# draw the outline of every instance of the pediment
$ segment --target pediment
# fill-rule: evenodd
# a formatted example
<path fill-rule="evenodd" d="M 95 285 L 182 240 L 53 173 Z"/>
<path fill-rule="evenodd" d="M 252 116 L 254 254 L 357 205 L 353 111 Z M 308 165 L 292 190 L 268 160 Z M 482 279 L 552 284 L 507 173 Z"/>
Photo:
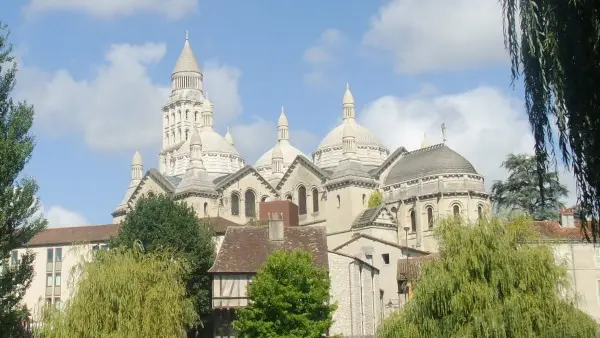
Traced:
<path fill-rule="evenodd" d="M 331 174 L 328 172 L 319 168 L 313 163 L 304 156 L 298 155 L 290 165 L 284 175 L 279 182 L 276 187 L 277 191 L 281 189 L 285 183 L 295 171 L 297 168 L 302 167 L 314 174 L 323 184 Z"/>
<path fill-rule="evenodd" d="M 255 169 L 252 166 L 248 165 L 234 173 L 227 176 L 217 182 L 216 185 L 217 190 L 221 192 L 228 188 L 230 186 L 241 181 L 241 180 L 250 175 L 254 177 L 265 187 L 274 195 L 278 195 L 278 194 L 274 187 Z"/>

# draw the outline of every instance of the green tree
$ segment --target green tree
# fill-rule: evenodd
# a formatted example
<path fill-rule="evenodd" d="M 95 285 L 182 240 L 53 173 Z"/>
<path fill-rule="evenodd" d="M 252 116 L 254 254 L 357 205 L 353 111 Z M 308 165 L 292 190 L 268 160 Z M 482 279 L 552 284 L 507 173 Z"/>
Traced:
<path fill-rule="evenodd" d="M 569 296 L 569 281 L 565 267 L 556 263 L 553 253 L 547 246 L 535 244 L 536 235 L 531 229 L 531 220 L 522 216 L 508 223 L 497 218 L 480 220 L 477 226 L 465 226 L 451 220 L 445 220 L 435 232 L 439 242 L 439 259 L 424 264 L 420 281 L 416 284 L 413 297 L 402 310 L 389 317 L 380 328 L 378 338 L 419 337 L 427 338 L 448 337 L 514 338 L 521 337 L 559 338 L 564 337 L 598 337 L 600 330 L 598 325 L 593 319 L 576 308 Z"/>
<path fill-rule="evenodd" d="M 248 294 L 251 301 L 249 306 L 237 312 L 237 319 L 233 324 L 237 332 L 237 337 L 290 338 L 308 338 L 321 337 L 332 324 L 332 316 L 337 306 L 329 304 L 329 296 L 330 280 L 326 270 L 315 267 L 310 253 L 302 251 L 277 251 L 270 255 L 265 263 L 258 272 L 252 283 L 248 288 Z"/>
<path fill-rule="evenodd" d="M 370 208 L 374 208 L 380 206 L 383 202 L 383 198 L 381 193 L 379 190 L 375 190 L 369 195 L 368 206 Z"/>
<path fill-rule="evenodd" d="M 543 185 L 543 174 L 555 160 L 555 143 L 557 138 L 560 156 L 565 165 L 572 167 L 577 183 L 578 202 L 586 217 L 591 217 L 590 222 L 583 222 L 583 227 L 590 231 L 595 241 L 600 234 L 600 225 L 597 218 L 600 213 L 600 95 L 600 81 L 600 11 L 596 0 L 501 0 L 504 21 L 505 43 L 511 58 L 513 83 L 520 77 L 524 79 L 525 105 L 535 140 L 539 186 Z"/>
<path fill-rule="evenodd" d="M 508 170 L 509 174 L 508 178 L 504 181 L 495 181 L 492 186 L 492 193 L 496 210 L 519 211 L 523 211 L 535 220 L 558 220 L 559 211 L 559 207 L 565 207 L 560 200 L 568 196 L 568 189 L 560 183 L 557 172 L 544 172 L 542 176 L 545 193 L 545 198 L 541 199 L 540 189 L 536 167 L 536 160 L 534 156 L 523 154 L 509 154 L 506 159 L 501 165 Z"/>
<path fill-rule="evenodd" d="M 21 323 L 27 319 L 29 313 L 22 302 L 24 294 L 32 281 L 34 253 L 28 252 L 22 255 L 16 265 L 8 264 L 12 251 L 21 247 L 46 226 L 46 220 L 38 214 L 39 202 L 36 198 L 38 187 L 32 178 L 19 179 L 20 174 L 30 159 L 34 146 L 34 139 L 30 132 L 34 115 L 34 107 L 24 102 L 14 102 L 10 96 L 15 84 L 17 66 L 12 55 L 12 47 L 8 41 L 9 35 L 8 28 L 0 22 L 0 305 L 0 331 L 4 337 L 20 337 L 23 328 Z"/>
<path fill-rule="evenodd" d="M 108 337 L 120 338 L 173 337 L 185 337 L 187 328 L 196 322 L 197 316 L 192 300 L 186 296 L 186 291 L 183 279 L 186 273 L 186 263 L 168 252 L 158 252 L 143 254 L 140 248 L 115 248 L 107 252 L 100 251 L 94 260 L 75 267 L 80 270 L 81 277 L 77 284 L 77 290 L 71 299 L 65 303 L 62 309 L 45 309 L 45 325 L 35 334 L 42 338 L 65 338 L 78 337 L 85 338 Z"/>
<path fill-rule="evenodd" d="M 211 309 L 211 292 L 212 286 L 210 277 L 207 273 L 213 262 L 215 250 L 212 227 L 207 224 L 200 224 L 195 212 L 191 207 L 184 203 L 176 201 L 171 197 L 161 194 L 140 198 L 135 207 L 123 220 L 119 236 L 110 243 L 110 247 L 124 246 L 129 247 L 139 240 L 148 252 L 166 249 L 172 250 L 189 263 L 190 269 L 185 277 L 185 281 L 188 294 L 193 300 L 200 318 L 204 322 L 210 319 Z"/>

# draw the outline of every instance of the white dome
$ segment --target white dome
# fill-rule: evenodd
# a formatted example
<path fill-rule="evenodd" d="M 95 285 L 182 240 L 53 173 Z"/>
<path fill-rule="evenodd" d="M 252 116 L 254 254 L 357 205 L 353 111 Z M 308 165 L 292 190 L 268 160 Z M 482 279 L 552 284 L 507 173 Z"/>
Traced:
<path fill-rule="evenodd" d="M 389 156 L 390 152 L 382 143 L 371 131 L 352 120 L 347 123 L 353 123 L 353 133 L 355 137 L 357 152 L 357 158 L 363 165 L 370 166 L 379 166 Z M 343 146 L 342 139 L 344 131 L 344 122 L 330 132 L 321 142 L 313 154 L 313 161 L 319 168 L 329 168 L 337 166 L 343 155 Z"/>
<path fill-rule="evenodd" d="M 210 177 L 214 178 L 234 172 L 244 167 L 244 163 L 243 159 L 237 150 L 226 139 L 211 128 L 202 128 L 199 130 L 202 146 L 202 156 L 205 168 Z M 183 175 L 187 169 L 187 165 L 189 161 L 190 138 L 177 149 L 174 168 L 170 175 Z"/>
<path fill-rule="evenodd" d="M 283 171 L 285 172 L 298 155 L 302 155 L 308 159 L 308 157 L 301 151 L 293 146 L 289 141 L 285 140 L 280 140 L 279 145 L 280 149 L 283 155 Z M 263 154 L 257 161 L 254 166 L 259 173 L 266 179 L 269 180 L 272 174 L 272 159 L 273 151 L 275 147 L 273 147 Z"/>

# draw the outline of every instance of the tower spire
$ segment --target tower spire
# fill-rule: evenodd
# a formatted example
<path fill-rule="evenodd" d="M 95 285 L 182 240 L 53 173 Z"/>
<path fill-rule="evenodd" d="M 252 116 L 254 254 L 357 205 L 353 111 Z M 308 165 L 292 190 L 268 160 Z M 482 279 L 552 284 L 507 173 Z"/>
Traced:
<path fill-rule="evenodd" d="M 213 128 L 213 105 L 211 101 L 210 101 L 208 97 L 208 93 L 206 93 L 205 98 L 202 105 L 202 114 L 201 112 L 202 118 L 202 128 L 206 128 L 209 129 Z"/>
<path fill-rule="evenodd" d="M 348 121 L 356 119 L 355 118 L 355 102 L 352 93 L 351 94 L 349 83 L 346 83 L 346 89 L 343 98 L 343 110 L 344 116 L 343 114 L 344 121 Z"/>
<path fill-rule="evenodd" d="M 278 142 L 284 140 L 289 141 L 289 125 L 287 117 L 285 113 L 284 107 L 282 105 L 281 110 L 281 112 L 280 116 L 278 120 Z"/>

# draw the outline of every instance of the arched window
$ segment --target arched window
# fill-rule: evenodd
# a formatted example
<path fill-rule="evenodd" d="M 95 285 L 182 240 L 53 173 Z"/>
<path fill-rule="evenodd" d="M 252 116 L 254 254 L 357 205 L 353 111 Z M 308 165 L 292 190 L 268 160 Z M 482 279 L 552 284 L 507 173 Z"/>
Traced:
<path fill-rule="evenodd" d="M 312 191 L 312 198 L 313 208 L 313 212 L 318 212 L 319 210 L 319 193 L 317 189 L 318 188 L 313 188 Z"/>
<path fill-rule="evenodd" d="M 239 195 L 235 193 L 234 192 L 231 196 L 231 214 L 236 216 L 239 215 Z"/>
<path fill-rule="evenodd" d="M 340 208 L 341 204 L 341 200 L 339 195 L 337 195 L 337 200 L 338 204 L 337 207 Z"/>
<path fill-rule="evenodd" d="M 425 209 L 427 210 L 427 215 L 428 225 L 429 229 L 432 229 L 434 224 L 433 209 L 433 207 L 429 206 Z"/>
<path fill-rule="evenodd" d="M 256 217 L 256 208 L 255 197 L 254 193 L 250 190 L 247 190 L 245 194 L 245 213 L 246 217 Z"/>
<path fill-rule="evenodd" d="M 460 206 L 457 204 L 456 203 L 453 207 L 453 215 L 455 218 L 459 218 L 460 216 Z"/>
<path fill-rule="evenodd" d="M 178 111 L 178 122 L 181 122 L 182 114 L 181 116 L 181 111 Z"/>
<path fill-rule="evenodd" d="M 482 205 L 478 205 L 478 218 L 481 219 L 483 218 L 483 209 Z"/>
<path fill-rule="evenodd" d="M 397 208 L 396 207 L 392 207 L 391 210 L 391 212 L 395 214 L 396 216 L 397 212 Z"/>
<path fill-rule="evenodd" d="M 366 196 L 364 193 L 362 196 L 362 203 L 364 207 L 365 204 Z"/>
<path fill-rule="evenodd" d="M 303 185 L 298 188 L 298 205 L 299 215 L 303 215 L 307 213 L 307 198 L 306 189 Z"/>
<path fill-rule="evenodd" d="M 204 216 L 208 216 L 208 204 L 209 203 L 205 202 L 203 207 L 204 209 Z"/>
<path fill-rule="evenodd" d="M 291 194 L 287 194 L 286 197 L 286 198 L 288 201 L 292 201 L 292 195 Z"/>
<path fill-rule="evenodd" d="M 415 233 L 417 230 L 416 215 L 414 210 L 413 208 L 410 212 L 411 231 L 411 232 Z"/>
<path fill-rule="evenodd" d="M 168 112 L 165 116 L 165 122 L 166 126 L 169 126 L 169 117 Z"/>
<path fill-rule="evenodd" d="M 186 110 L 185 113 L 185 120 L 188 121 L 189 117 L 189 110 Z"/>
<path fill-rule="evenodd" d="M 268 197 L 269 196 L 264 196 L 261 198 L 261 202 L 266 202 L 266 201 Z"/>
<path fill-rule="evenodd" d="M 189 131 L 187 128 L 185 131 L 185 139 L 187 142 L 189 135 Z"/>

